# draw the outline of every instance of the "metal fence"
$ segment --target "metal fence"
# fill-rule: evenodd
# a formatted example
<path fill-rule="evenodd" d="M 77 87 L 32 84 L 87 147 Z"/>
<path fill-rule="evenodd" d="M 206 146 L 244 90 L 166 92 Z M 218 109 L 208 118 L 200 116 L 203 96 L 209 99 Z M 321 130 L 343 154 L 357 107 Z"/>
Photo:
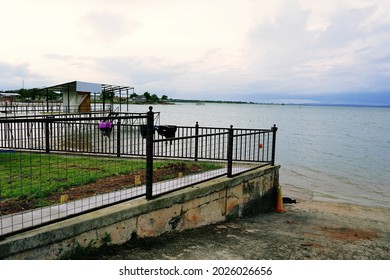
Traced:
<path fill-rule="evenodd" d="M 21 115 L 27 117 L 32 115 L 47 114 L 64 113 L 79 112 L 79 106 L 73 106 L 65 105 L 61 102 L 46 102 L 42 101 L 40 102 L 14 102 L 10 103 L 6 102 L 0 102 L 0 115 L 10 118 L 21 116 Z M 92 103 L 91 106 L 91 112 L 109 112 L 114 107 L 110 104 Z"/>
<path fill-rule="evenodd" d="M 144 196 L 148 199 L 213 178 L 224 176 L 230 177 L 265 164 L 275 164 L 276 125 L 270 129 L 249 129 L 202 127 L 197 122 L 194 127 L 178 126 L 161 126 L 158 120 L 159 114 L 153 113 L 151 106 L 149 112 L 143 114 L 119 113 L 112 113 L 106 116 L 100 115 L 52 115 L 30 118 L 0 118 L 0 236 L 5 236 L 20 231 L 127 200 Z"/>

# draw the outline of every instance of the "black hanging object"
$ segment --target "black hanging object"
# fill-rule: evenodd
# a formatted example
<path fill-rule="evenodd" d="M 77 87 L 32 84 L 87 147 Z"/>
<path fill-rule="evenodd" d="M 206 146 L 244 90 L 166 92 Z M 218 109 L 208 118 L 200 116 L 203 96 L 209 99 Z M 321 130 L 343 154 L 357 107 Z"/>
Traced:
<path fill-rule="evenodd" d="M 113 127 L 113 123 L 109 121 L 104 121 L 99 123 L 99 128 L 104 136 L 109 137 L 111 133 Z"/>
<path fill-rule="evenodd" d="M 169 125 L 162 125 L 158 126 L 157 125 L 156 129 L 159 135 L 166 137 L 167 139 L 171 139 L 175 137 L 176 129 L 177 131 L 177 126 Z M 172 144 L 172 139 L 170 142 L 171 146 Z"/>
<path fill-rule="evenodd" d="M 140 125 L 140 132 L 143 139 L 144 137 L 144 140 L 147 136 L 147 125 Z"/>
<path fill-rule="evenodd" d="M 110 112 L 106 118 L 101 122 L 99 124 L 99 128 L 104 136 L 109 137 L 113 128 L 113 122 L 114 118 L 118 116 L 118 113 Z"/>
<path fill-rule="evenodd" d="M 158 134 L 159 134 L 167 138 L 173 138 L 175 137 L 176 129 L 177 131 L 177 126 L 169 125 L 166 126 L 162 125 L 163 126 L 159 125 L 161 126 L 157 126 L 157 130 Z"/>

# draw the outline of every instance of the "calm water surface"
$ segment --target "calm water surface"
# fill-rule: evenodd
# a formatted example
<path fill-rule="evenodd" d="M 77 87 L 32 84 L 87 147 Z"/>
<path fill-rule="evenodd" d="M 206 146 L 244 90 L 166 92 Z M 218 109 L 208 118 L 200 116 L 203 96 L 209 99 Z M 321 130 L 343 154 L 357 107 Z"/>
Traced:
<path fill-rule="evenodd" d="M 275 123 L 278 128 L 277 139 L 276 162 L 281 165 L 280 178 L 281 185 L 313 193 L 315 199 L 321 200 L 354 203 L 365 205 L 390 207 L 390 108 L 315 106 L 236 104 L 208 104 L 200 106 L 193 104 L 179 103 L 175 105 L 153 105 L 153 111 L 160 112 L 160 123 L 164 124 L 192 126 L 198 121 L 201 126 L 227 127 L 231 125 L 238 128 L 271 128 Z M 129 111 L 134 112 L 147 112 L 148 106 L 143 105 L 128 105 Z M 122 109 L 127 109 L 125 104 Z"/>

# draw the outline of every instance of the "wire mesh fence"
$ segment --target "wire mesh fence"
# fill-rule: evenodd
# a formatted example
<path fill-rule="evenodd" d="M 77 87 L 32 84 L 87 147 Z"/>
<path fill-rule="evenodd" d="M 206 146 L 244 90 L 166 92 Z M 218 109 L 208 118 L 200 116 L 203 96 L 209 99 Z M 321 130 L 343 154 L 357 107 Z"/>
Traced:
<path fill-rule="evenodd" d="M 136 188 L 135 174 L 140 170 L 145 170 L 145 159 L 122 159 L 89 155 L 77 155 L 68 153 L 63 155 L 55 154 L 39 153 L 32 151 L 9 151 L 3 150 L 0 154 L 0 191 L 1 195 L 0 204 L 0 215 L 1 234 L 12 232 L 87 211 L 106 205 L 145 194 L 145 191 Z"/>
<path fill-rule="evenodd" d="M 157 196 L 221 176 L 230 177 L 265 164 L 274 164 L 276 127 L 269 129 L 248 129 L 201 127 L 197 122 L 194 127 L 182 126 L 161 126 L 155 113 L 151 110 L 144 114 L 131 114 L 111 113 L 107 116 L 94 114 L 66 115 L 51 115 L 29 118 L 0 118 L 0 236 L 8 235 L 26 229 L 62 219 L 130 199 L 145 197 L 150 200 Z"/>

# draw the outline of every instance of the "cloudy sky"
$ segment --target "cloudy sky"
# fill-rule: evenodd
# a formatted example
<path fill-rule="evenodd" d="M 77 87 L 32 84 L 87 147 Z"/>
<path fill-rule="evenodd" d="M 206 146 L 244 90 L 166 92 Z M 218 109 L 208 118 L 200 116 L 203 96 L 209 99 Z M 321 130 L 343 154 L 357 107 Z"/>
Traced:
<path fill-rule="evenodd" d="M 390 0 L 328 0 L 324 1 L 304 0 L 144 0 L 33 0 L 0 0 L 0 90 L 39 87 L 49 86 L 75 80 L 127 86 L 134 86 L 137 93 L 142 94 L 146 91 L 175 98 L 221 100 L 235 100 L 259 102 L 312 103 L 390 104 Z"/>

